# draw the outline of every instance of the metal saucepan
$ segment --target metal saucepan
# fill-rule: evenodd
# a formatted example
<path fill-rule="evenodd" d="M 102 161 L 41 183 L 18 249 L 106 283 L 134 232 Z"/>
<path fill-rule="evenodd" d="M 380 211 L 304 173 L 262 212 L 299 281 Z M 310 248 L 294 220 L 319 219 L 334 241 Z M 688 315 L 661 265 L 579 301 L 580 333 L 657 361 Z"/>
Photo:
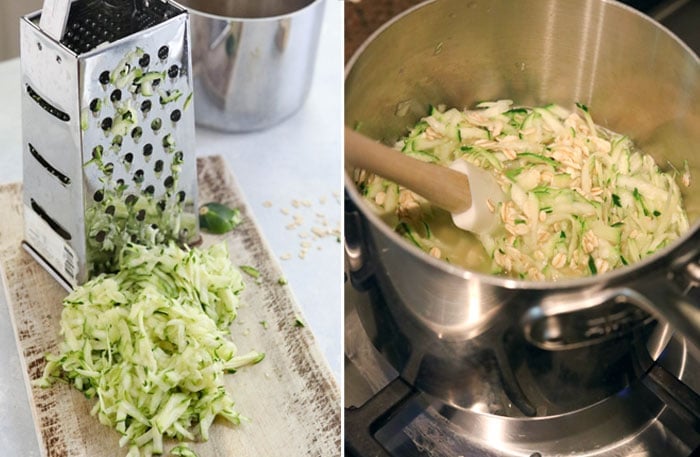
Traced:
<path fill-rule="evenodd" d="M 346 220 L 346 250 L 350 273 L 366 268 L 370 256 L 383 290 L 397 299 L 388 305 L 440 341 L 474 341 L 496 327 L 521 329 L 529 342 L 546 350 L 568 349 L 589 345 L 631 329 L 649 320 L 645 310 L 665 322 L 700 347 L 700 312 L 693 288 L 700 283 L 700 97 L 700 60 L 691 50 L 656 22 L 627 6 L 613 1 L 543 0 L 436 0 L 425 2 L 393 19 L 369 38 L 348 63 L 345 84 L 345 117 L 347 126 L 360 125 L 362 134 L 390 143 L 397 139 L 435 104 L 467 108 L 482 100 L 511 99 L 522 105 L 539 105 L 552 102 L 573 108 L 575 101 L 589 105 L 598 124 L 629 136 L 664 168 L 671 164 L 679 169 L 687 159 L 694 182 L 685 191 L 684 197 L 692 228 L 672 245 L 635 264 L 591 277 L 553 282 L 524 281 L 468 271 L 433 258 L 403 240 L 367 206 L 347 173 L 346 192 L 359 217 Z"/>
<path fill-rule="evenodd" d="M 306 100 L 312 80 L 325 5 L 325 0 L 175 0 L 190 12 L 192 35 L 192 55 L 195 89 L 195 119 L 199 125 L 227 132 L 243 132 L 266 129 L 275 125 L 297 112 Z"/>

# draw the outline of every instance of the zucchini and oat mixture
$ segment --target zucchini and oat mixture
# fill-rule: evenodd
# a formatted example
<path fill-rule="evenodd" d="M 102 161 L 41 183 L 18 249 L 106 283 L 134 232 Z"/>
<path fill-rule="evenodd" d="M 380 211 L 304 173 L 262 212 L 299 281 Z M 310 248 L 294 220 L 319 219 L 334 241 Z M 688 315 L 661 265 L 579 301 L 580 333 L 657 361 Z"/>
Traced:
<path fill-rule="evenodd" d="M 397 232 L 431 255 L 470 269 L 529 280 L 555 279 L 593 275 L 635 262 L 667 245 L 687 230 L 689 225 L 677 179 L 688 184 L 688 168 L 662 172 L 651 156 L 640 152 L 629 138 L 596 125 L 587 107 L 579 103 L 574 112 L 554 104 L 537 107 L 521 107 L 508 100 L 481 103 L 469 111 L 431 106 L 430 114 L 419 121 L 394 147 L 419 160 L 447 166 L 456 160 L 466 160 L 492 172 L 507 196 L 503 203 L 489 205 L 499 216 L 503 226 L 492 233 L 475 237 L 456 228 L 445 211 L 432 206 L 422 197 L 394 183 L 357 169 L 354 177 L 365 198 Z"/>

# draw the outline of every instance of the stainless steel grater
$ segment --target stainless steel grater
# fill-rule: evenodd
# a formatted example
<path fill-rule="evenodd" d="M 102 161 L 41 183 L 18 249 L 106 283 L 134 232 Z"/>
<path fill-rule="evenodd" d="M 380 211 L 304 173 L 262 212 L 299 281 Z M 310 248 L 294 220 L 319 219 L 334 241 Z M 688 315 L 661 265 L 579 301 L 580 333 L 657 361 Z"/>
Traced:
<path fill-rule="evenodd" d="M 40 27 L 41 11 L 21 18 L 22 119 L 25 237 L 24 247 L 67 288 L 75 287 L 96 274 L 113 270 L 120 247 L 129 242 L 148 244 L 164 243 L 171 238 L 189 244 L 199 238 L 193 108 L 188 15 L 182 8 L 161 0 L 73 0 L 63 32 L 49 34 Z"/>

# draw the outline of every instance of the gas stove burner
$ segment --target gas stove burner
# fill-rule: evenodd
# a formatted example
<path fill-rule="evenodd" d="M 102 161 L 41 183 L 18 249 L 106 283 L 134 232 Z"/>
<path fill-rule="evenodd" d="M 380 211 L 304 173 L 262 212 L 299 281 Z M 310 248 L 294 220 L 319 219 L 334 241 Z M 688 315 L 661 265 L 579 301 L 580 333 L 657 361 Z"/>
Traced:
<path fill-rule="evenodd" d="M 514 336 L 500 351 L 485 351 L 473 361 L 463 358 L 453 365 L 441 360 L 434 347 L 417 350 L 418 330 L 407 326 L 406 316 L 394 317 L 383 304 L 385 297 L 367 277 L 360 290 L 346 284 L 346 396 L 345 425 L 346 455 L 360 457 L 429 457 L 481 456 L 485 457 L 614 456 L 688 456 L 700 443 L 700 397 L 685 384 L 697 383 L 698 364 L 689 357 L 683 340 L 671 339 L 657 362 L 651 360 L 646 345 L 635 342 L 631 351 L 629 339 L 619 339 L 603 346 L 586 348 L 571 358 L 554 351 L 543 351 Z M 441 377 L 440 371 L 453 372 L 458 364 L 466 365 L 459 382 Z M 638 332 L 637 340 L 646 341 L 656 331 L 653 323 Z M 601 365 L 596 362 L 602 352 L 608 352 L 607 362 Z"/>
<path fill-rule="evenodd" d="M 640 386 L 630 388 L 591 407 L 572 413 L 540 419 L 515 419 L 483 414 L 472 411 L 456 410 L 411 390 L 408 386 L 392 384 L 380 396 L 403 389 L 408 392 L 387 418 L 375 417 L 371 427 L 374 444 L 382 451 L 368 450 L 366 441 L 357 447 L 354 440 L 348 440 L 350 456 L 373 456 L 430 457 L 447 456 L 517 457 L 576 456 L 688 456 L 692 450 L 683 434 L 679 436 L 669 430 L 663 404 Z M 364 410 L 346 411 L 346 436 L 359 424 L 355 421 L 371 419 Z"/>

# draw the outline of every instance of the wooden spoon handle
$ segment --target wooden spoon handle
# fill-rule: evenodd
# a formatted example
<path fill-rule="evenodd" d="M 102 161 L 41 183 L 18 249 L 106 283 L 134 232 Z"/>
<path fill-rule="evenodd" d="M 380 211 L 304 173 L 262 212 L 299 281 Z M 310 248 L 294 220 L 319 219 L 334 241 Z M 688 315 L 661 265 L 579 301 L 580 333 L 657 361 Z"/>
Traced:
<path fill-rule="evenodd" d="M 468 210 L 472 203 L 471 194 L 468 177 L 461 173 L 439 165 L 424 162 L 410 157 L 398 151 L 366 137 L 347 127 L 345 127 L 345 159 L 347 163 L 354 167 L 368 170 L 397 183 L 417 193 L 436 205 L 452 213 L 458 213 Z"/>

